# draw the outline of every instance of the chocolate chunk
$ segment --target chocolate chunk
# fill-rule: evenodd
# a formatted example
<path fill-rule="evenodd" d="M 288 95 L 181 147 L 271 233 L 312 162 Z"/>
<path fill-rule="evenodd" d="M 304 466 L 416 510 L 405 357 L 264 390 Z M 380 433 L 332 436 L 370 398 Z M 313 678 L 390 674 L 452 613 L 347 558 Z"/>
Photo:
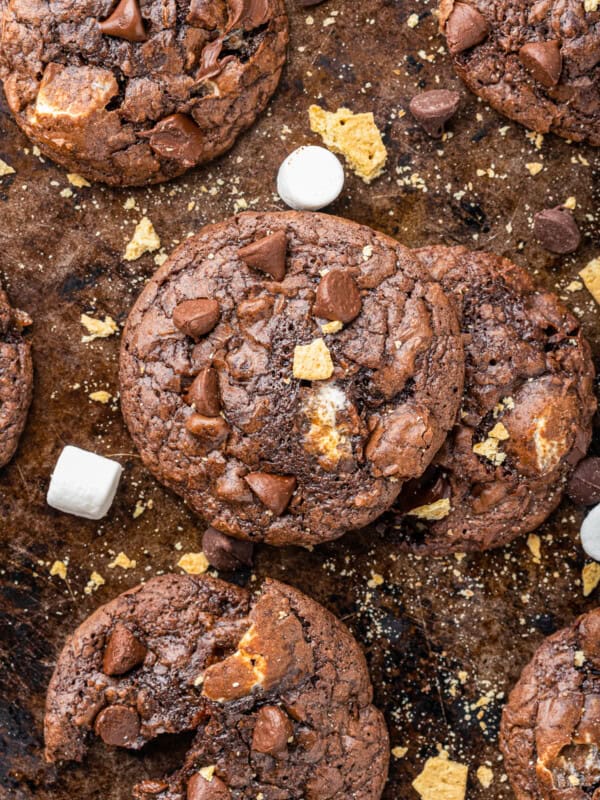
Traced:
<path fill-rule="evenodd" d="M 146 647 L 122 624 L 118 622 L 109 638 L 103 655 L 103 673 L 112 676 L 124 674 L 143 663 L 147 652 Z"/>
<path fill-rule="evenodd" d="M 188 402 L 194 405 L 196 412 L 201 415 L 208 417 L 215 417 L 219 415 L 221 408 L 221 404 L 219 394 L 218 375 L 216 369 L 208 367 L 201 370 L 194 380 L 188 392 Z"/>
<path fill-rule="evenodd" d="M 277 706 L 263 706 L 258 713 L 252 740 L 252 750 L 261 753 L 270 755 L 275 757 L 280 756 L 287 751 L 288 741 L 293 733 L 293 728 L 290 720 L 283 710 Z"/>
<path fill-rule="evenodd" d="M 464 3 L 456 3 L 446 23 L 446 37 L 450 51 L 455 54 L 462 52 L 480 43 L 486 39 L 489 33 L 489 25 L 485 17 L 475 8 Z"/>
<path fill-rule="evenodd" d="M 174 310 L 173 315 L 173 322 L 176 327 L 186 335 L 196 339 L 200 338 L 210 332 L 216 325 L 220 316 L 220 307 L 218 301 L 206 298 L 201 298 L 192 300 L 186 300 L 178 304 Z"/>
<path fill-rule="evenodd" d="M 216 447 L 227 439 L 230 430 L 228 424 L 221 416 L 213 417 L 206 417 L 197 413 L 192 413 L 186 421 L 186 427 L 187 431 L 213 447 Z"/>
<path fill-rule="evenodd" d="M 559 43 L 555 41 L 548 41 L 544 42 L 530 42 L 521 47 L 519 51 L 519 58 L 521 62 L 537 81 L 547 88 L 555 86 L 559 81 L 562 69 L 562 57 Z"/>
<path fill-rule="evenodd" d="M 252 30 L 265 24 L 269 21 L 271 14 L 268 0 L 228 0 L 232 10 L 231 16 L 228 26 L 229 30 L 240 27 L 248 31 Z"/>
<path fill-rule="evenodd" d="M 252 490 L 266 507 L 270 509 L 275 516 L 280 516 L 285 510 L 289 503 L 297 483 L 296 478 L 292 476 L 280 476 L 268 473 L 251 473 L 245 476 L 246 481 Z"/>
<path fill-rule="evenodd" d="M 432 90 L 418 94 L 411 100 L 409 108 L 412 114 L 418 122 L 429 135 L 435 138 L 440 138 L 443 133 L 445 124 L 457 111 L 460 101 L 460 95 L 457 91 L 443 90 Z"/>
<path fill-rule="evenodd" d="M 587 506 L 593 506 L 600 503 L 600 457 L 588 457 L 579 463 L 568 484 L 567 491 L 568 495 L 575 502 Z"/>
<path fill-rule="evenodd" d="M 94 727 L 95 733 L 108 745 L 120 747 L 132 747 L 139 735 L 140 723 L 137 713 L 131 708 L 121 705 L 113 705 L 102 710 L 97 716 Z"/>
<path fill-rule="evenodd" d="M 262 238 L 238 250 L 238 257 L 249 266 L 269 274 L 277 281 L 283 280 L 285 276 L 287 237 L 283 230 Z"/>
<path fill-rule="evenodd" d="M 202 550 L 211 565 L 221 571 L 233 571 L 243 566 L 251 566 L 253 562 L 253 543 L 236 539 L 225 534 L 213 528 L 209 527 L 204 533 L 202 539 Z"/>
<path fill-rule="evenodd" d="M 199 70 L 196 76 L 197 81 L 207 80 L 214 77 L 220 73 L 226 64 L 235 59 L 233 55 L 227 56 L 223 59 L 220 59 L 220 55 L 223 48 L 223 39 L 219 38 L 205 46 L 201 55 L 201 62 Z"/>
<path fill-rule="evenodd" d="M 333 321 L 340 321 L 347 324 L 357 317 L 361 310 L 362 304 L 360 293 L 357 284 L 349 272 L 342 270 L 330 270 L 321 280 L 317 289 L 316 298 L 312 311 L 315 316 Z"/>
<path fill-rule="evenodd" d="M 221 779 L 214 775 L 209 779 L 203 777 L 200 773 L 196 773 L 190 778 L 187 788 L 186 800 L 228 800 L 231 796 L 229 790 L 225 784 Z"/>
<path fill-rule="evenodd" d="M 571 213 L 563 207 L 559 206 L 536 213 L 534 217 L 534 234 L 543 248 L 553 253 L 560 254 L 568 254 L 574 252 L 579 246 L 581 239 L 581 235 L 577 225 Z"/>
<path fill-rule="evenodd" d="M 131 42 L 141 42 L 146 41 L 147 37 L 144 26 L 139 5 L 137 0 L 121 0 L 113 12 L 106 20 L 99 22 L 99 26 L 103 34 L 114 37 L 124 39 Z"/>
<path fill-rule="evenodd" d="M 198 125 L 187 114 L 177 113 L 163 119 L 151 130 L 138 135 L 149 138 L 150 146 L 155 153 L 161 157 L 174 160 L 186 168 L 194 166 L 201 160 L 205 147 L 204 135 Z"/>

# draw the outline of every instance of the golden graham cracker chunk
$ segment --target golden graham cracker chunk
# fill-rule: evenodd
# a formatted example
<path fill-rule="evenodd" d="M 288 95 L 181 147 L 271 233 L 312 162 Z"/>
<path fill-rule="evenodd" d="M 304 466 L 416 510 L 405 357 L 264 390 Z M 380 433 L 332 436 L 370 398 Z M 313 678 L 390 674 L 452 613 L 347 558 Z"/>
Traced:
<path fill-rule="evenodd" d="M 329 350 L 322 337 L 314 340 L 308 345 L 302 345 L 296 346 L 294 350 L 293 367 L 293 372 L 294 378 L 305 380 L 326 380 L 330 378 L 333 373 L 334 367 Z"/>

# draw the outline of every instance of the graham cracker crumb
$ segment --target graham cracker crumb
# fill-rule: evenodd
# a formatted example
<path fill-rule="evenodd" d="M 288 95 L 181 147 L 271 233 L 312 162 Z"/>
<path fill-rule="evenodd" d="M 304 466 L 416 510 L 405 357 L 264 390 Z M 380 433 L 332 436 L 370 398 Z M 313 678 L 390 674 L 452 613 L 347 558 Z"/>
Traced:
<path fill-rule="evenodd" d="M 92 401 L 97 402 L 104 404 L 108 404 L 113 396 L 107 391 L 103 390 L 99 390 L 89 394 L 88 396 Z"/>
<path fill-rule="evenodd" d="M 59 576 L 62 580 L 66 580 L 67 572 L 67 565 L 64 561 L 56 560 L 52 565 L 49 572 L 50 576 Z"/>
<path fill-rule="evenodd" d="M 589 596 L 596 588 L 600 582 L 600 563 L 596 562 L 591 562 L 584 567 L 582 571 L 583 589 L 583 593 L 584 597 Z"/>
<path fill-rule="evenodd" d="M 494 774 L 492 769 L 482 764 L 477 770 L 476 774 L 479 781 L 483 788 L 488 788 L 493 784 Z"/>
<path fill-rule="evenodd" d="M 116 567 L 120 567 L 126 570 L 135 568 L 137 564 L 136 560 L 131 560 L 125 553 L 121 551 L 111 563 L 107 566 L 112 569 Z"/>
<path fill-rule="evenodd" d="M 333 373 L 334 367 L 329 350 L 322 338 L 314 339 L 309 345 L 302 345 L 296 346 L 294 350 L 293 367 L 293 376 L 298 379 L 305 380 L 327 380 Z"/>
<path fill-rule="evenodd" d="M 15 174 L 15 169 L 6 162 L 0 159 L 0 178 L 11 174 Z"/>
<path fill-rule="evenodd" d="M 600 257 L 596 257 L 587 264 L 579 273 L 586 287 L 597 303 L 600 304 Z"/>
<path fill-rule="evenodd" d="M 90 187 L 91 185 L 84 177 L 76 173 L 67 173 L 67 180 L 74 186 L 78 188 L 86 187 Z"/>
<path fill-rule="evenodd" d="M 90 335 L 82 336 L 81 342 L 85 343 L 90 342 L 98 338 L 106 338 L 118 332 L 118 326 L 112 317 L 106 315 L 103 321 L 89 316 L 85 314 L 81 314 L 80 321 Z"/>
<path fill-rule="evenodd" d="M 444 519 L 450 512 L 451 508 L 449 498 L 442 498 L 433 503 L 417 507 L 407 512 L 407 516 L 414 516 L 422 519 L 434 521 Z"/>
<path fill-rule="evenodd" d="M 468 766 L 449 760 L 447 753 L 442 752 L 438 757 L 428 759 L 422 772 L 415 780 L 412 785 L 424 800 L 465 800 L 468 774 Z"/>
<path fill-rule="evenodd" d="M 153 252 L 159 249 L 161 245 L 160 239 L 157 234 L 149 218 L 144 216 L 137 225 L 132 238 L 126 247 L 124 259 L 128 261 L 136 260 L 144 254 L 148 252 Z"/>
<path fill-rule="evenodd" d="M 209 563 L 203 551 L 198 553 L 187 553 L 183 555 L 176 565 L 187 573 L 193 575 L 203 574 L 209 569 Z"/>

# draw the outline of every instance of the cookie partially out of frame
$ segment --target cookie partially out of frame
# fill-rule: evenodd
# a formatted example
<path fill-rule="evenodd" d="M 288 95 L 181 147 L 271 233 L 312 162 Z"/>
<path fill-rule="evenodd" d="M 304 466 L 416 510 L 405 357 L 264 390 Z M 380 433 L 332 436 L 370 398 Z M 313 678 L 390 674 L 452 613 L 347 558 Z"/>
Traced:
<path fill-rule="evenodd" d="M 278 85 L 288 40 L 284 0 L 81 0 L 77 3 L 41 2 L 34 0 L 0 0 L 0 74 L 8 102 L 20 127 L 46 155 L 72 171 L 91 179 L 115 185 L 139 185 L 167 180 L 226 152 L 241 132 L 252 124 Z"/>
<path fill-rule="evenodd" d="M 506 770 L 518 800 L 597 800 L 600 795 L 600 609 L 595 609 L 577 619 L 573 624 L 550 637 L 540 646 L 511 693 L 502 717 L 500 739 Z"/>
<path fill-rule="evenodd" d="M 489 549 L 507 543 L 518 535 L 536 529 L 558 505 L 573 467 L 585 454 L 591 438 L 591 424 L 596 405 L 593 389 L 594 370 L 589 347 L 578 321 L 553 294 L 536 288 L 526 271 L 497 255 L 458 248 L 434 247 L 416 252 L 423 264 L 456 301 L 465 343 L 465 393 L 459 422 L 421 480 L 406 484 L 389 519 L 404 544 L 412 549 L 432 554 Z"/>
<path fill-rule="evenodd" d="M 27 315 L 15 310 L 10 306 L 7 295 L 0 286 L 0 468 L 10 460 L 15 452 L 26 421 L 28 411 L 32 396 L 33 374 L 30 343 L 22 337 L 22 327 L 31 323 Z"/>
<path fill-rule="evenodd" d="M 454 423 L 461 398 L 464 366 L 462 344 L 453 305 L 412 253 L 392 239 L 358 224 L 326 215 L 292 212 L 284 213 L 248 213 L 208 227 L 182 245 L 146 286 L 131 312 L 123 338 L 120 375 L 122 410 L 143 460 L 160 481 L 184 497 L 188 505 L 217 529 L 231 536 L 278 544 L 317 544 L 369 523 L 391 505 L 404 481 L 422 474 Z"/>
<path fill-rule="evenodd" d="M 552 132 L 569 139 L 600 146 L 600 6 L 587 0 L 440 0 L 440 24 L 457 73 L 470 89 L 501 113 L 540 133 Z"/>
<path fill-rule="evenodd" d="M 46 756 L 49 761 L 84 758 L 92 732 L 110 746 L 137 749 L 163 733 L 197 732 L 180 771 L 163 779 L 142 781 L 132 792 L 138 800 L 294 800 L 348 800 L 378 800 L 387 776 L 389 743 L 384 719 L 372 704 L 372 691 L 364 656 L 347 629 L 325 609 L 289 586 L 268 580 L 257 598 L 241 588 L 204 576 L 167 575 L 152 579 L 100 608 L 75 631 L 63 649 L 49 687 L 45 723 Z"/>

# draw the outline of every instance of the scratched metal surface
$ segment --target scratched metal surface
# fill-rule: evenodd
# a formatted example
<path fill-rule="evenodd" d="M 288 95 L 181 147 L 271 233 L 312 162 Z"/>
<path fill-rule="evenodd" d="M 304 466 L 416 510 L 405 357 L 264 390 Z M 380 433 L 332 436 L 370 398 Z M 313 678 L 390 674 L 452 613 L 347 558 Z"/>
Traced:
<path fill-rule="evenodd" d="M 432 3 L 398 0 L 331 0 L 309 11 L 290 8 L 292 35 L 289 65 L 271 108 L 226 157 L 169 185 L 136 191 L 87 188 L 60 195 L 69 186 L 63 171 L 35 157 L 0 101 L 0 155 L 17 173 L 0 179 L 0 273 L 14 301 L 34 317 L 35 399 L 18 456 L 0 475 L 0 798 L 62 800 L 70 798 L 125 800 L 134 781 L 178 765 L 187 741 L 159 742 L 137 756 L 109 750 L 96 742 L 85 764 L 53 769 L 43 764 L 41 730 L 45 689 L 57 655 L 69 631 L 99 605 L 144 578 L 174 568 L 182 552 L 198 550 L 202 524 L 146 473 L 134 451 L 115 400 L 106 406 L 87 399 L 98 388 L 116 395 L 118 336 L 82 345 L 81 312 L 125 320 L 129 307 L 155 266 L 152 254 L 128 264 L 121 257 L 142 211 L 152 219 L 166 252 L 205 223 L 231 215 L 241 197 L 254 209 L 282 208 L 274 192 L 275 169 L 291 148 L 317 140 L 309 131 L 306 111 L 311 102 L 374 112 L 389 151 L 388 171 L 369 187 L 350 175 L 343 196 L 330 210 L 395 235 L 406 244 L 464 243 L 489 249 L 529 266 L 543 283 L 562 292 L 599 249 L 597 152 L 547 136 L 538 151 L 519 126 L 507 122 L 464 91 L 461 110 L 451 126 L 453 137 L 444 144 L 427 139 L 403 112 L 418 88 L 458 87 L 436 32 Z M 385 531 L 375 528 L 312 551 L 258 549 L 255 576 L 271 575 L 299 587 L 344 618 L 366 649 L 379 706 L 386 712 L 393 746 L 408 747 L 405 757 L 393 759 L 386 798 L 416 798 L 410 784 L 439 743 L 470 768 L 468 798 L 510 799 L 496 742 L 503 697 L 542 638 L 598 602 L 598 591 L 584 600 L 579 577 L 584 560 L 576 539 L 581 512 L 566 502 L 541 531 L 541 563 L 536 563 L 524 540 L 496 553 L 431 561 L 397 555 L 386 542 Z M 98 525 L 54 512 L 43 501 L 53 465 L 66 442 L 117 458 L 126 470 L 115 505 L 107 519 Z M 548 256 L 531 240 L 531 212 L 574 195 L 585 242 L 575 256 L 563 259 Z M 585 290 L 566 294 L 570 306 L 579 312 L 598 355 L 598 310 Z M 494 770 L 493 784 L 484 792 L 475 775 L 484 762 Z M 134 569 L 108 568 L 119 550 L 138 562 Z M 51 563 L 68 560 L 67 582 L 48 575 Z M 93 570 L 103 575 L 106 584 L 88 595 L 83 591 Z M 525 170 L 527 162 L 542 162 L 544 169 L 535 179 Z M 405 23 L 414 11 L 422 18 L 415 29 Z M 381 585 L 369 588 L 372 572 L 384 577 Z M 135 506 L 153 504 L 134 519 Z M 128 211 L 123 206 L 130 196 L 137 205 Z"/>

